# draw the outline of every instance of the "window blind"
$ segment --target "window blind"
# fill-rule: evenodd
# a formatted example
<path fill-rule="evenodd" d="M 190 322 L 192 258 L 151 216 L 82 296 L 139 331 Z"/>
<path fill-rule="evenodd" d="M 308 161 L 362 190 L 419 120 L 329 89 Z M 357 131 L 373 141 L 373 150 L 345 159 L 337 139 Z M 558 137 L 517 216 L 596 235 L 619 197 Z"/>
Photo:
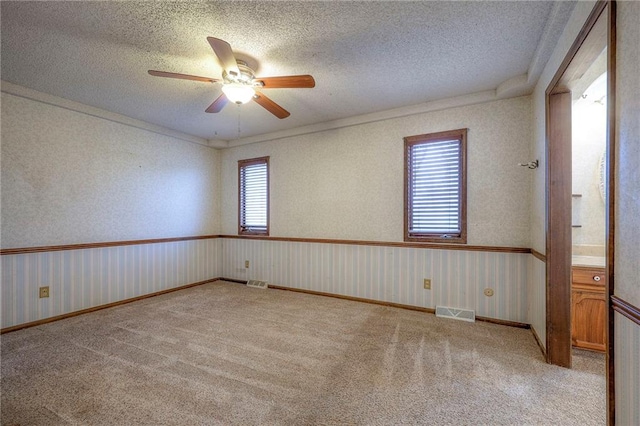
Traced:
<path fill-rule="evenodd" d="M 239 204 L 240 212 L 240 230 L 249 233 L 267 233 L 268 221 L 268 164 L 266 159 L 240 165 L 239 179 L 240 191 L 240 200 Z"/>
<path fill-rule="evenodd" d="M 410 236 L 420 236 L 439 235 L 443 237 L 460 237 L 461 230 L 461 140 L 447 140 L 431 141 L 409 145 L 408 167 L 410 172 L 409 193 L 409 232 Z"/>

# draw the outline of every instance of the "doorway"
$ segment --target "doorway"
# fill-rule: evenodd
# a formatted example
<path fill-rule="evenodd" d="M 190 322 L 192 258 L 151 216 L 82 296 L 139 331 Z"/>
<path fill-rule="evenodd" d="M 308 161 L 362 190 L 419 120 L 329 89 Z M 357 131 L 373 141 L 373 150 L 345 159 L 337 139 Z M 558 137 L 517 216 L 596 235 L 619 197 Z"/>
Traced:
<path fill-rule="evenodd" d="M 613 368 L 613 316 L 610 299 L 613 289 L 613 223 L 612 208 L 614 203 L 611 174 L 614 159 L 612 155 L 614 139 L 615 33 L 615 2 L 598 1 L 546 91 L 546 207 L 546 240 L 547 362 L 569 368 L 572 364 L 572 346 L 576 341 L 575 332 L 572 328 L 572 315 L 575 308 L 572 304 L 573 254 L 580 255 L 575 249 L 574 242 L 583 242 L 579 227 L 584 218 L 577 213 L 584 203 L 583 194 L 574 190 L 572 144 L 572 113 L 574 101 L 585 100 L 582 106 L 587 105 L 588 89 L 592 95 L 591 102 L 598 100 L 604 110 L 605 148 L 596 154 L 602 156 L 601 176 L 595 184 L 602 186 L 604 219 L 604 231 L 603 246 L 595 256 L 602 260 L 597 266 L 604 272 L 596 278 L 591 270 L 580 279 L 590 279 L 602 287 L 598 307 L 596 298 L 591 298 L 583 305 L 589 307 L 586 311 L 600 311 L 603 317 L 599 340 L 591 349 L 605 349 L 606 357 L 608 423 L 613 424 L 614 379 Z M 586 246 L 590 244 L 576 244 Z"/>

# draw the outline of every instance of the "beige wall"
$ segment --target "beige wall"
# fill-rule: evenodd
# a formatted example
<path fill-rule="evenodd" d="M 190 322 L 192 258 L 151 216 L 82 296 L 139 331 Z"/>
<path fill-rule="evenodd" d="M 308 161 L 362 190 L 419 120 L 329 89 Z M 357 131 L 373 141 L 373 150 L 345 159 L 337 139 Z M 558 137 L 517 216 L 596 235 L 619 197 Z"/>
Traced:
<path fill-rule="evenodd" d="M 640 77 L 638 77 L 640 36 L 640 3 L 623 1 L 617 3 L 617 70 L 616 109 L 617 115 L 616 128 L 617 132 L 616 205 L 616 245 L 615 264 L 616 270 L 615 293 L 636 306 L 640 305 L 640 284 L 638 280 L 640 260 L 640 222 L 638 214 L 640 210 L 640 177 L 638 165 L 640 161 Z M 640 383 L 637 379 L 639 337 L 638 326 L 616 313 L 615 367 L 616 371 L 615 387 L 617 424 L 640 424 Z M 534 91 L 533 98 L 533 121 L 534 142 L 532 148 L 534 155 L 544 158 L 545 146 L 545 90 L 594 6 L 594 2 L 578 2 L 561 38 Z M 534 176 L 532 196 L 531 237 L 532 248 L 545 253 L 545 190 L 544 173 Z M 532 306 L 535 297 L 529 299 L 530 322 L 539 335 L 541 330 L 536 329 L 544 324 L 545 305 Z M 544 294 L 544 275 L 533 274 L 530 284 L 529 294 Z"/>
<path fill-rule="evenodd" d="M 529 96 L 432 112 L 227 149 L 222 151 L 222 233 L 237 234 L 237 160 L 269 155 L 271 184 L 271 236 L 387 241 L 403 241 L 403 136 L 468 127 L 468 244 L 522 247 L 529 247 L 529 192 L 531 177 L 536 172 L 517 166 L 517 163 L 530 161 L 529 147 L 531 142 L 531 109 Z"/>
<path fill-rule="evenodd" d="M 52 104 L 50 96 L 43 102 L 3 92 L 1 100 L 2 143 L 1 246 L 7 248 L 201 235 L 217 233 L 219 220 L 218 190 L 219 182 L 219 152 L 211 148 L 104 118 Z"/>
<path fill-rule="evenodd" d="M 616 103 L 616 162 L 615 177 L 616 181 L 615 238 L 615 295 L 640 308 L 640 130 L 640 2 L 618 2 L 617 24 Z M 616 370 L 616 424 L 640 424 L 640 327 L 624 316 L 616 314 L 615 366 Z"/>
<path fill-rule="evenodd" d="M 617 148 L 616 153 L 616 210 L 615 219 L 616 231 L 615 235 L 616 273 L 615 294 L 635 305 L 640 307 L 640 126 L 640 2 L 620 2 L 618 6 L 617 37 L 617 62 L 616 133 Z"/>
<path fill-rule="evenodd" d="M 540 159 L 540 165 L 541 173 L 535 174 L 533 179 L 531 209 L 531 247 L 542 254 L 546 253 L 545 218 L 545 171 L 546 165 L 545 136 L 545 91 L 585 22 L 595 4 L 592 0 L 577 2 L 563 33 L 558 42 L 534 89 L 533 97 L 533 143 L 531 147 L 532 156 Z"/>
<path fill-rule="evenodd" d="M 545 91 L 594 6 L 595 2 L 577 2 L 564 31 L 557 44 L 535 87 L 532 97 L 533 121 L 532 126 L 533 142 L 531 146 L 531 156 L 540 160 L 539 173 L 534 174 L 530 193 L 531 199 L 530 222 L 531 228 L 530 247 L 542 254 L 546 254 L 546 201 L 545 197 L 546 185 L 545 177 L 546 163 L 545 124 Z M 537 297 L 529 297 L 528 304 L 529 320 L 544 346 L 546 333 L 543 329 L 546 325 L 546 274 L 543 266 L 534 259 L 534 263 L 538 266 L 537 272 L 530 277 L 528 293 Z"/>

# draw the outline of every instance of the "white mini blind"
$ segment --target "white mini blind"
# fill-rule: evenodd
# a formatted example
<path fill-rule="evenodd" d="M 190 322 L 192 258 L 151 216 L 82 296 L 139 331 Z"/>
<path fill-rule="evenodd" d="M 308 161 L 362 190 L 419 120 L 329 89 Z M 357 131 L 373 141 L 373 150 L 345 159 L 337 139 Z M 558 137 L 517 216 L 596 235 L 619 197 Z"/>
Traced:
<path fill-rule="evenodd" d="M 243 233 L 253 233 L 266 234 L 268 230 L 268 159 L 257 159 L 239 163 L 239 176 L 240 198 L 239 204 L 240 214 L 240 231 Z"/>
<path fill-rule="evenodd" d="M 409 145 L 408 165 L 409 171 L 409 236 L 420 236 L 459 237 L 461 233 L 461 188 L 462 145 L 460 139 L 431 141 Z"/>

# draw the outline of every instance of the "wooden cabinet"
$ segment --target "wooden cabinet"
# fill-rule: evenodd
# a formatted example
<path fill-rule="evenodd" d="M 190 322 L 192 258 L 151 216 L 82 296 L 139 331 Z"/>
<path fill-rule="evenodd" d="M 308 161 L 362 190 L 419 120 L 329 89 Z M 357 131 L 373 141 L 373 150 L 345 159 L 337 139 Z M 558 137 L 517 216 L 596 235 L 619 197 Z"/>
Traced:
<path fill-rule="evenodd" d="M 572 269 L 572 303 L 571 307 L 572 321 L 572 343 L 574 347 L 604 352 L 606 348 L 606 302 L 605 287 L 606 277 L 604 268 L 579 267 L 575 265 Z"/>

